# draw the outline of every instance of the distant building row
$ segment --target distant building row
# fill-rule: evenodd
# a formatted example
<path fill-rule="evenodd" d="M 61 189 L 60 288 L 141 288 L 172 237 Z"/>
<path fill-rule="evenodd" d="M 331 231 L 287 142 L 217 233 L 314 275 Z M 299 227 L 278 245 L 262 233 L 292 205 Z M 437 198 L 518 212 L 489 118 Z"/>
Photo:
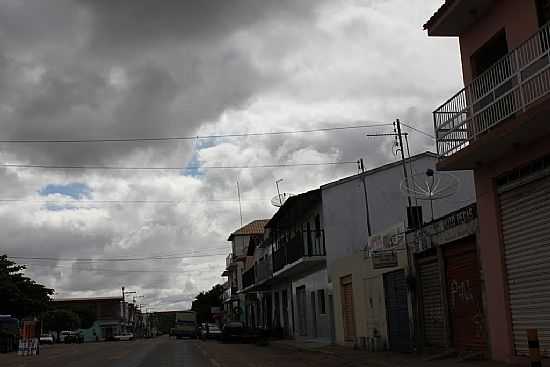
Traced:
<path fill-rule="evenodd" d="M 464 350 L 483 350 L 486 344 L 480 268 L 477 253 L 477 216 L 473 178 L 471 171 L 457 171 L 452 174 L 460 182 L 453 196 L 433 201 L 433 220 L 431 203 L 411 196 L 411 204 L 422 207 L 423 219 L 417 223 L 407 223 L 407 197 L 401 191 L 403 168 L 399 161 L 322 186 L 318 189 L 290 197 L 271 219 L 254 221 L 231 234 L 232 252 L 227 259 L 227 268 L 223 275 L 228 276 L 225 308 L 227 317 L 241 320 L 250 327 L 265 328 L 282 336 L 362 346 L 371 350 L 411 351 L 415 348 L 438 346 L 443 349 L 451 345 Z M 423 152 L 407 161 L 407 169 L 417 178 L 436 168 L 437 155 Z M 464 322 L 468 317 L 476 322 Z"/>

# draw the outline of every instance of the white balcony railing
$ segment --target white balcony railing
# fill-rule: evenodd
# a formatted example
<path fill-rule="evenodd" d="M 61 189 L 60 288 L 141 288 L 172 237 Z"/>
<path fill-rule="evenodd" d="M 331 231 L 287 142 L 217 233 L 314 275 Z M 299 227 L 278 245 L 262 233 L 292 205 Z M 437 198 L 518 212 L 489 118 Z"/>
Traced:
<path fill-rule="evenodd" d="M 529 105 L 550 93 L 550 23 L 544 26 L 534 35 L 517 48 L 513 50 L 442 105 L 433 113 L 438 153 L 441 157 L 448 157 L 469 145 L 490 129 L 505 120 L 528 109 Z"/>

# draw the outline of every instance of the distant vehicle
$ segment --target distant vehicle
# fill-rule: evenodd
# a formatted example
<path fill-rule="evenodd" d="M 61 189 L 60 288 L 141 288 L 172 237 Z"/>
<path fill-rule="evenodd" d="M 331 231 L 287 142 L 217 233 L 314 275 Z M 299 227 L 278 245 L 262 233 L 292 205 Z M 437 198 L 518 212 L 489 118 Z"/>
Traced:
<path fill-rule="evenodd" d="M 131 333 L 126 333 L 119 335 L 115 335 L 114 338 L 115 340 L 120 341 L 130 341 L 134 339 L 134 335 Z"/>
<path fill-rule="evenodd" d="M 40 344 L 52 344 L 54 343 L 54 339 L 52 335 L 50 334 L 42 334 L 39 339 Z"/>
<path fill-rule="evenodd" d="M 8 315 L 0 315 L 0 352 L 3 353 L 13 352 L 13 351 L 17 350 L 20 334 L 20 328 L 19 321 L 15 318 Z"/>
<path fill-rule="evenodd" d="M 244 332 L 244 326 L 242 322 L 234 321 L 232 321 L 225 324 L 222 331 L 222 340 L 225 341 L 239 341 L 242 339 Z"/>
<path fill-rule="evenodd" d="M 215 323 L 204 323 L 201 325 L 200 332 L 201 338 L 217 339 L 221 339 L 222 333 L 222 332 L 219 328 Z"/>
<path fill-rule="evenodd" d="M 83 341 L 83 337 L 80 333 L 73 331 L 62 331 L 60 334 L 60 342 L 67 344 L 76 343 L 82 343 Z"/>
<path fill-rule="evenodd" d="M 176 338 L 188 337 L 192 338 L 196 338 L 197 334 L 197 319 L 196 312 L 192 311 L 182 311 L 180 312 L 176 312 L 176 317 L 174 330 L 174 334 Z"/>

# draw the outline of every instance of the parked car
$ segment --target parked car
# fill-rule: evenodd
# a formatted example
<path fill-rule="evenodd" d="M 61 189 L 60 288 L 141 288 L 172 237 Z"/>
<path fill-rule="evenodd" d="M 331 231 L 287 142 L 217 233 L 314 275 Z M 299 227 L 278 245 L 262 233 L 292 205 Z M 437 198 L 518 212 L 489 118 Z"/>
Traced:
<path fill-rule="evenodd" d="M 77 343 L 82 343 L 84 338 L 83 337 L 79 332 L 71 331 L 62 331 L 60 334 L 60 342 L 62 342 L 66 344 Z"/>
<path fill-rule="evenodd" d="M 39 339 L 40 344 L 52 344 L 54 343 L 54 339 L 52 335 L 50 334 L 42 334 Z"/>
<path fill-rule="evenodd" d="M 222 332 L 219 328 L 215 323 L 204 323 L 202 328 L 201 329 L 201 337 L 205 338 L 214 339 L 221 339 L 222 333 Z"/>
<path fill-rule="evenodd" d="M 114 340 L 119 341 L 129 341 L 134 339 L 134 335 L 131 333 L 122 333 L 124 334 L 116 335 L 114 336 Z"/>
<path fill-rule="evenodd" d="M 244 332 L 244 326 L 242 322 L 235 321 L 231 321 L 226 323 L 223 328 L 221 337 L 223 341 L 239 341 L 242 339 Z"/>

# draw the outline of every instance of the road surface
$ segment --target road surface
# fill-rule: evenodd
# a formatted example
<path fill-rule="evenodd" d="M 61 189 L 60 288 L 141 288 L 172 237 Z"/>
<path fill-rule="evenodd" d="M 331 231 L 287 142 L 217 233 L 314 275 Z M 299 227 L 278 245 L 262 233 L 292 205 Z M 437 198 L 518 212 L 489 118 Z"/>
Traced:
<path fill-rule="evenodd" d="M 192 340 L 175 340 L 165 336 L 152 339 L 146 339 L 130 341 L 45 346 L 41 347 L 40 355 L 25 357 L 12 354 L 0 354 L 0 367 L 32 367 L 36 366 L 45 367 L 169 367 L 173 366 L 194 367 L 221 367 L 215 359 L 208 357 L 198 341 Z"/>

